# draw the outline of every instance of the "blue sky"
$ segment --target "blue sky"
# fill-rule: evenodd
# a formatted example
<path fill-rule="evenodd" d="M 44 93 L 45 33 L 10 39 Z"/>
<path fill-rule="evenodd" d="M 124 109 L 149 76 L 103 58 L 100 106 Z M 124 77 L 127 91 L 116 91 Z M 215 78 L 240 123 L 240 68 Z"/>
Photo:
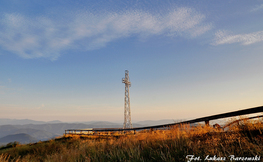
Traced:
<path fill-rule="evenodd" d="M 132 121 L 168 119 L 188 119 L 263 105 L 263 54 L 263 0 L 249 1 L 244 0 L 236 1 L 189 1 L 155 0 L 151 1 L 121 0 L 109 1 L 91 0 L 87 1 L 79 0 L 36 1 L 32 0 L 5 0 L 0 3 L 0 118 L 32 119 L 37 120 L 87 121 L 94 120 L 122 121 L 124 109 L 124 84 L 120 81 L 124 76 L 126 68 L 130 73 L 130 80 L 132 84 L 130 91 Z"/>

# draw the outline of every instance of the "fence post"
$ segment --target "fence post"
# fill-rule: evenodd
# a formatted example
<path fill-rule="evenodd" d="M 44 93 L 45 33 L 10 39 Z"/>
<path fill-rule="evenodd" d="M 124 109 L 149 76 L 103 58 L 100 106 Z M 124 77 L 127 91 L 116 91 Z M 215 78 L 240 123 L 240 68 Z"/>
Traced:
<path fill-rule="evenodd" d="M 205 120 L 205 125 L 208 126 L 209 126 L 209 120 L 207 120 L 206 122 Z"/>

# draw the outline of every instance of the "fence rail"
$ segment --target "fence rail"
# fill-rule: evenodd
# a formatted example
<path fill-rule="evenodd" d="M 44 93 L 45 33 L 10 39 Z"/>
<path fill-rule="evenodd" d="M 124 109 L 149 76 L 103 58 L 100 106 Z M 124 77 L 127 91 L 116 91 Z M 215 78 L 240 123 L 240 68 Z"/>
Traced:
<path fill-rule="evenodd" d="M 250 114 L 263 112 L 263 106 L 259 106 L 259 107 L 250 108 L 236 111 L 225 113 L 215 115 L 199 118 L 194 119 L 181 122 L 167 124 L 151 126 L 143 127 L 129 128 L 125 129 L 121 128 L 100 128 L 80 129 L 69 129 L 65 130 L 65 134 L 95 134 L 99 132 L 118 132 L 133 131 L 135 132 L 137 130 L 148 130 L 157 129 L 174 126 L 177 125 L 185 124 L 189 124 L 201 122 L 205 122 L 206 125 L 209 125 L 209 121 L 212 120 L 221 119 L 225 118 L 238 116 L 242 115 L 246 115 Z M 250 117 L 252 118 L 247 118 L 249 119 L 256 118 L 254 117 Z M 263 116 L 259 116 L 257 117 L 261 117 Z"/>

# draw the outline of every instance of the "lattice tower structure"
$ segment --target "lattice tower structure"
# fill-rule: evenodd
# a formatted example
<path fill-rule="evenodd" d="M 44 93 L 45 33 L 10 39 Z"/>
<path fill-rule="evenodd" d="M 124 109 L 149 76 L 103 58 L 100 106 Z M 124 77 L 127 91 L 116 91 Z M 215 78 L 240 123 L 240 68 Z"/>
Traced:
<path fill-rule="evenodd" d="M 122 83 L 125 83 L 125 95 L 124 102 L 125 100 L 124 107 L 124 121 L 123 128 L 132 128 L 131 116 L 130 107 L 130 102 L 129 89 L 131 86 L 131 82 L 129 80 L 129 71 L 127 70 L 125 70 L 125 78 L 122 78 Z"/>

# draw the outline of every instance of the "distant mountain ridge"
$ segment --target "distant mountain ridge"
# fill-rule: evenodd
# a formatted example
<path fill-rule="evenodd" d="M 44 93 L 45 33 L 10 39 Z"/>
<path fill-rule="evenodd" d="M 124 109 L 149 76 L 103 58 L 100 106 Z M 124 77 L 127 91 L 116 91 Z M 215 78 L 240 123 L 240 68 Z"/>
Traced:
<path fill-rule="evenodd" d="M 16 141 L 23 144 L 36 142 L 39 141 L 35 138 L 27 134 L 23 133 L 18 133 L 20 134 L 16 134 L 8 135 L 4 137 L 0 138 L 0 145 L 4 145 L 9 143 L 12 142 Z"/>
<path fill-rule="evenodd" d="M 39 140 L 46 140 L 59 136 L 63 135 L 66 129 L 77 129 L 96 128 L 122 128 L 122 124 L 107 122 L 96 122 L 92 124 L 74 123 L 57 123 L 39 124 L 35 124 L 15 125 L 0 125 L 0 138 L 8 135 L 20 133 L 24 133 L 29 135 Z M 134 124 L 134 126 L 138 127 L 143 126 L 138 124 Z"/>
<path fill-rule="evenodd" d="M 11 125 L 3 125 L 1 126 L 0 127 L 0 138 L 9 135 L 14 134 L 18 134 L 23 133 L 28 134 L 33 137 L 39 140 L 47 140 L 53 138 L 57 136 L 59 136 L 59 134 L 54 133 L 43 130 L 28 128 L 20 128 L 19 126 Z"/>
<path fill-rule="evenodd" d="M 0 126 L 3 125 L 21 125 L 38 124 L 49 124 L 66 123 L 79 123 L 91 125 L 97 125 L 100 129 L 103 124 L 103 126 L 110 125 L 115 125 L 119 127 L 122 127 L 122 122 L 117 122 L 99 121 L 73 122 L 64 122 L 57 120 L 50 121 L 44 122 L 46 121 L 39 121 L 27 119 L 14 119 L 0 118 Z M 147 126 L 154 125 L 167 124 L 174 123 L 174 120 L 170 119 L 165 119 L 161 120 L 147 120 L 143 121 L 133 122 L 134 127 L 141 126 Z"/>
<path fill-rule="evenodd" d="M 27 138 L 32 140 L 31 141 L 37 140 L 36 141 L 42 140 L 40 141 L 43 141 L 48 140 L 64 134 L 66 129 L 75 129 L 98 128 L 122 128 L 124 124 L 120 123 L 117 123 L 105 121 L 93 121 L 73 123 L 65 123 L 57 120 L 48 122 L 41 121 L 37 121 L 26 119 L 0 119 L 0 139 L 5 138 L 2 140 L 9 139 L 14 139 L 14 141 L 9 141 L 12 142 L 17 141 L 23 143 L 28 142 Z M 133 127 L 140 127 L 157 125 L 174 123 L 174 121 L 172 120 L 160 120 L 156 121 L 152 120 L 148 120 L 146 121 L 142 121 L 133 123 Z M 19 141 L 15 139 L 15 137 L 18 139 L 24 139 Z"/>
<path fill-rule="evenodd" d="M 27 119 L 12 119 L 4 118 L 0 118 L 0 125 L 18 125 L 33 124 L 39 124 L 54 123 L 60 123 L 62 122 L 58 120 L 48 121 L 49 122 L 42 121 L 38 121 Z"/>

